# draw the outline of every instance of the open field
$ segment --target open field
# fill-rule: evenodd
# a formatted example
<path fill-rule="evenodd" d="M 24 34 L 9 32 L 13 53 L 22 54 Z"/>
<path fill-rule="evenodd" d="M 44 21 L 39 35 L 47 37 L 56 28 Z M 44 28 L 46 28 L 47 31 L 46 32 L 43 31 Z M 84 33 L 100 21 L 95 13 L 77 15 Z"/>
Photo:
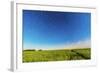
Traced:
<path fill-rule="evenodd" d="M 91 49 L 89 48 L 85 48 L 83 49 L 69 49 L 55 50 L 23 50 L 23 55 L 22 53 L 23 58 L 23 62 L 27 62 L 25 63 L 30 62 L 36 62 L 51 61 L 57 61 L 72 60 L 86 60 L 91 59 Z"/>

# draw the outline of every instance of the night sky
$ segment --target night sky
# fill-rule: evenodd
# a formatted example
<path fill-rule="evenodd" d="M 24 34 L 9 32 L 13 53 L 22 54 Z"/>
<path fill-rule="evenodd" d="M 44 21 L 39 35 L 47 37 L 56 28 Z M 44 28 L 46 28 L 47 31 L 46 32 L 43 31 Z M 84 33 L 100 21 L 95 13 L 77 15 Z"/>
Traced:
<path fill-rule="evenodd" d="M 48 11 L 44 11 L 28 10 L 23 10 L 23 47 L 26 48 L 35 48 L 40 46 L 42 48 L 44 46 L 48 46 L 48 49 L 51 45 L 52 46 L 59 44 L 71 43 L 75 42 L 73 43 L 83 40 L 92 38 L 91 37 L 91 14 L 89 13 L 84 13 L 80 12 L 82 13 L 76 12 L 64 12 Z"/>

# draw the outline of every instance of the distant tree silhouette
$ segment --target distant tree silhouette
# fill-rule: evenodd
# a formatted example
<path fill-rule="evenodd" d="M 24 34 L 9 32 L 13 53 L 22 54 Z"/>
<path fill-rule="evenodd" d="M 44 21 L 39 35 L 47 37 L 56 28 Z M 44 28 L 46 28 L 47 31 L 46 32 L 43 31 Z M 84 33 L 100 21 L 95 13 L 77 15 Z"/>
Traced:
<path fill-rule="evenodd" d="M 32 49 L 32 51 L 37 51 L 34 49 Z"/>
<path fill-rule="evenodd" d="M 34 49 L 28 49 L 25 51 L 37 51 Z"/>
<path fill-rule="evenodd" d="M 42 49 L 37 50 L 40 51 L 42 51 Z"/>

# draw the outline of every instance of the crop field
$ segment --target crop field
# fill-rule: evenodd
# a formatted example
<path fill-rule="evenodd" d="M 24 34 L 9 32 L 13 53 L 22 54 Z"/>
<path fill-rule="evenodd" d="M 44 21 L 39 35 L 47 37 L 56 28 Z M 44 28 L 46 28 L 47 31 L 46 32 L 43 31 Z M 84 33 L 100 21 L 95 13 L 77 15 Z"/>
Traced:
<path fill-rule="evenodd" d="M 65 61 L 69 60 L 67 61 L 72 60 L 86 60 L 91 59 L 91 49 L 89 48 L 82 48 L 80 49 L 69 49 L 55 50 L 25 50 L 21 51 L 24 53 L 22 55 L 23 59 L 22 59 L 24 63 L 33 62 L 38 62 L 53 61 L 62 61 L 67 60 Z"/>

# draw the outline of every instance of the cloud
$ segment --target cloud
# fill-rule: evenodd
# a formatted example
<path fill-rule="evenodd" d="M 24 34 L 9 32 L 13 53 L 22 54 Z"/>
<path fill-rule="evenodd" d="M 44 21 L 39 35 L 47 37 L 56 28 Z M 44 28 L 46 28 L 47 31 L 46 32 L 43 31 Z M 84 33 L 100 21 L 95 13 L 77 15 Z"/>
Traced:
<path fill-rule="evenodd" d="M 68 44 L 65 46 L 65 49 L 67 49 L 74 48 L 72 49 L 77 48 L 91 48 L 91 40 L 89 39 L 85 39 L 87 40 L 83 40 L 76 42 Z"/>

